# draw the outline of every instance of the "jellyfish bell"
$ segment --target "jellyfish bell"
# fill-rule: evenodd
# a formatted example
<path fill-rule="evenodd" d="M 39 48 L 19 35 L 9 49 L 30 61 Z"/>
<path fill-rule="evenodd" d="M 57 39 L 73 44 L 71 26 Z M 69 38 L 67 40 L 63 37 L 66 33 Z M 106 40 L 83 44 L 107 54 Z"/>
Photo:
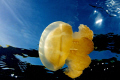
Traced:
<path fill-rule="evenodd" d="M 68 56 L 70 51 L 69 50 L 72 43 L 72 37 L 73 31 L 72 33 L 72 28 L 69 24 L 59 21 L 55 22 L 54 22 L 47 26 L 45 30 L 44 30 L 40 39 L 39 46 L 39 54 L 41 61 L 45 67 L 49 69 L 54 71 L 60 69 L 65 63 L 65 61 Z"/>

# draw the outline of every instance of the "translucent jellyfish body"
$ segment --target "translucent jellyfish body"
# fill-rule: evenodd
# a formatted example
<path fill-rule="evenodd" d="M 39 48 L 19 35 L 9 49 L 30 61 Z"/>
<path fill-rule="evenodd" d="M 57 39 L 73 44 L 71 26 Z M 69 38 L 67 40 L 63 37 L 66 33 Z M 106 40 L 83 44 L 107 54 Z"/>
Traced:
<path fill-rule="evenodd" d="M 55 22 L 54 22 L 47 26 L 45 30 L 44 30 L 40 39 L 39 46 L 39 54 L 41 61 L 45 67 L 53 71 L 55 71 L 59 69 L 66 63 L 68 66 L 64 73 L 70 77 L 73 78 L 75 78 L 81 75 L 82 74 L 84 69 L 88 67 L 91 62 L 91 60 L 89 56 L 88 55 L 92 50 L 93 52 L 94 45 L 92 41 L 93 37 L 93 32 L 87 26 L 83 25 L 83 24 L 79 26 L 79 32 L 74 32 L 73 34 L 72 28 L 69 24 L 59 21 Z"/>
<path fill-rule="evenodd" d="M 66 23 L 58 21 L 59 22 L 55 22 L 47 26 L 45 30 L 43 32 L 40 40 L 39 47 L 39 55 L 41 60 L 43 64 L 44 65 L 49 69 L 54 71 L 60 69 L 65 63 L 65 61 L 68 56 L 70 51 L 69 50 L 72 43 L 72 29 L 70 25 Z"/>

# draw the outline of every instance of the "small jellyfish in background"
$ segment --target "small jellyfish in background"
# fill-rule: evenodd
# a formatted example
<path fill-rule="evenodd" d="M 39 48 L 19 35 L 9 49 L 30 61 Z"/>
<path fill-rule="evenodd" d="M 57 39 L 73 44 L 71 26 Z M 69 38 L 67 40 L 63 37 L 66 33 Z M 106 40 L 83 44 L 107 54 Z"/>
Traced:
<path fill-rule="evenodd" d="M 93 51 L 94 47 L 94 45 L 92 41 L 93 37 L 93 31 L 89 29 L 86 25 L 81 24 L 79 27 L 79 31 L 73 33 L 72 28 L 70 25 L 61 21 L 56 21 L 47 26 L 45 30 L 44 30 L 40 39 L 39 46 L 39 54 L 41 61 L 45 67 L 53 71 L 55 71 L 61 68 L 65 64 L 67 64 L 68 68 L 64 71 L 65 74 L 72 78 L 74 78 L 78 77 L 82 74 L 84 69 L 88 67 L 91 62 L 91 60 L 88 54 Z"/>

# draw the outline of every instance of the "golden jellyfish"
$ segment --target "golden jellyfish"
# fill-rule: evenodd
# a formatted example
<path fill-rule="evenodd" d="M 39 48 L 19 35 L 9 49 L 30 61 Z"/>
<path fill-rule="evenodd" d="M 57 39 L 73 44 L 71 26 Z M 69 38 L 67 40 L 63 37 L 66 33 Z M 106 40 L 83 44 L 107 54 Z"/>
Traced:
<path fill-rule="evenodd" d="M 63 72 L 67 75 L 72 78 L 74 78 L 78 77 L 82 74 L 84 69 L 88 67 L 91 62 L 91 60 L 88 54 L 93 51 L 94 47 L 94 45 L 92 41 L 93 37 L 93 31 L 89 29 L 90 28 L 85 25 L 81 24 L 78 28 L 79 28 L 79 31 L 73 33 L 71 25 L 68 24 L 64 22 L 60 21 L 56 21 L 47 26 L 45 30 L 44 30 L 40 39 L 39 46 L 39 54 L 41 61 L 45 67 L 53 71 L 55 71 L 63 67 L 64 63 L 65 64 L 69 67 Z"/>

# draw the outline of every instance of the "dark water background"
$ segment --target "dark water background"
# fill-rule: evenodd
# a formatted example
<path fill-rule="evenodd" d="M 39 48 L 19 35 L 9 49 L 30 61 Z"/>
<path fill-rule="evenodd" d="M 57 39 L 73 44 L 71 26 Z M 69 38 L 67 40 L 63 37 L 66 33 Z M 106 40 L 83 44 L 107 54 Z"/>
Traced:
<path fill-rule="evenodd" d="M 19 1 L 19 5 L 15 0 L 13 0 L 14 2 L 6 0 L 7 1 L 1 0 L 0 6 L 4 3 L 5 6 L 0 7 L 0 45 L 0 58 L 0 80 L 27 80 L 31 79 L 38 80 L 72 80 L 72 79 L 65 75 L 63 72 L 67 66 L 65 66 L 61 69 L 57 71 L 51 71 L 45 68 L 42 64 L 39 58 L 38 52 L 38 48 L 39 40 L 41 34 L 45 27 L 52 22 L 60 20 L 68 23 L 73 26 L 73 31 L 77 31 L 78 24 L 84 24 L 89 26 L 92 31 L 93 29 L 94 35 L 93 41 L 94 43 L 94 50 L 90 55 L 92 61 L 89 67 L 84 70 L 83 74 L 79 77 L 74 80 L 106 80 L 115 79 L 113 80 L 119 79 L 120 65 L 120 1 L 118 0 L 64 0 L 54 0 L 52 3 L 50 0 L 38 1 L 39 0 L 34 1 L 30 0 L 24 2 L 24 0 Z M 5 44 L 9 44 L 8 45 L 7 47 L 1 47 L 5 45 Z M 12 6 L 15 5 L 17 6 Z M 12 15 L 14 16 L 9 16 Z"/>

